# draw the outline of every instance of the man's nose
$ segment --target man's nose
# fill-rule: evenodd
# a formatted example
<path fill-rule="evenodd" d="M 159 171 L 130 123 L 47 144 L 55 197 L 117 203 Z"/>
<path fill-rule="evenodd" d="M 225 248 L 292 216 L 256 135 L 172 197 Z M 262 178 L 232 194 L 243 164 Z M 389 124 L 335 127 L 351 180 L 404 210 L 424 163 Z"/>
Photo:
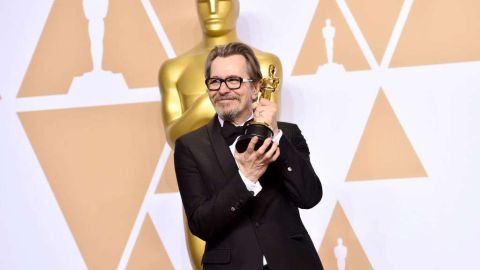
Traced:
<path fill-rule="evenodd" d="M 210 14 L 215 14 L 217 9 L 217 0 L 209 0 L 209 6 Z"/>
<path fill-rule="evenodd" d="M 219 94 L 223 95 L 228 93 L 229 91 L 230 93 L 230 89 L 227 86 L 225 81 L 223 81 L 220 86 L 219 91 L 218 89 Z"/>

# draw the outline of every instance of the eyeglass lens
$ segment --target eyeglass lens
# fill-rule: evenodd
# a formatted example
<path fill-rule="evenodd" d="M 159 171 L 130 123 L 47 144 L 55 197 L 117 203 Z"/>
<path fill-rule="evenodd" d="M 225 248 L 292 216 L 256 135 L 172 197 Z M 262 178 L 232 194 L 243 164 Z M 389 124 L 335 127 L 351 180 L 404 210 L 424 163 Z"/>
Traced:
<path fill-rule="evenodd" d="M 224 79 L 216 78 L 210 78 L 206 80 L 206 83 L 209 90 L 219 90 L 221 86 L 222 83 L 225 82 L 226 86 L 231 90 L 239 89 L 241 85 L 243 81 L 244 80 L 240 77 L 229 77 Z"/>

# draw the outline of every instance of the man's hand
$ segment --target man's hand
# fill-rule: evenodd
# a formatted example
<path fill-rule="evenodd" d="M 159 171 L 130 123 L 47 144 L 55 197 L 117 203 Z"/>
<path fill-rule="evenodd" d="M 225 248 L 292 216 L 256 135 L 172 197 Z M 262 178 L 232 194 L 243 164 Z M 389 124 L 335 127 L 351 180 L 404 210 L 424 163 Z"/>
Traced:
<path fill-rule="evenodd" d="M 251 139 L 247 148 L 245 152 L 241 153 L 235 152 L 234 156 L 237 163 L 241 172 L 250 180 L 256 183 L 259 179 L 265 172 L 269 165 L 273 162 L 279 157 L 280 153 L 280 149 L 277 144 L 273 142 L 271 138 L 266 139 L 260 148 L 255 152 L 254 148 L 259 139 L 256 136 Z M 272 147 L 267 151 L 266 150 L 271 143 Z"/>
<path fill-rule="evenodd" d="M 274 136 L 278 134 L 278 130 L 276 117 L 277 109 L 277 105 L 273 102 L 267 99 L 263 98 L 259 100 L 260 101 L 253 104 L 254 119 L 258 122 L 264 122 L 268 124 L 272 128 L 274 135 Z"/>

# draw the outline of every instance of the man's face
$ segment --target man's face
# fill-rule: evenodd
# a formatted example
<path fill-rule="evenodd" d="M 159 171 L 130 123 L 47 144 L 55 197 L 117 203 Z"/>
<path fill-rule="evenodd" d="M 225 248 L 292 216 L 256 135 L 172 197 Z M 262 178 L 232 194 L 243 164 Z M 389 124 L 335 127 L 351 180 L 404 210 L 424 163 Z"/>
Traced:
<path fill-rule="evenodd" d="M 222 35 L 234 29 L 236 25 L 236 21 L 238 17 L 239 11 L 239 5 L 238 0 L 197 0 L 197 9 L 202 27 L 203 31 L 209 36 L 217 36 Z"/>
<path fill-rule="evenodd" d="M 259 84 L 257 83 L 243 82 L 239 89 L 231 90 L 223 83 L 218 91 L 209 91 L 209 97 L 216 111 L 224 120 L 239 123 L 246 121 L 252 112 L 252 101 L 257 95 L 259 88 Z M 226 57 L 218 57 L 214 59 L 211 65 L 211 78 L 217 78 L 224 79 L 233 76 L 241 77 L 245 79 L 250 79 L 247 72 L 247 64 L 245 58 L 239 54 Z"/>

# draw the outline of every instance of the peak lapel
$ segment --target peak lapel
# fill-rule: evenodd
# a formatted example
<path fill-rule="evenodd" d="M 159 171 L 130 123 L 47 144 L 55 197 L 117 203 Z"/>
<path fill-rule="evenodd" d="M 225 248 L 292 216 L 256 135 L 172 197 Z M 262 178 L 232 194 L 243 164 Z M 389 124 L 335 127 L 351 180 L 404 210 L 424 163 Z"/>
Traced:
<path fill-rule="evenodd" d="M 224 174 L 227 178 L 231 178 L 232 174 L 237 173 L 238 169 L 232 154 L 221 133 L 221 127 L 217 116 L 215 115 L 212 120 L 208 123 L 207 128 L 211 143 L 212 146 L 217 158 L 218 163 L 219 163 L 222 169 Z"/>

